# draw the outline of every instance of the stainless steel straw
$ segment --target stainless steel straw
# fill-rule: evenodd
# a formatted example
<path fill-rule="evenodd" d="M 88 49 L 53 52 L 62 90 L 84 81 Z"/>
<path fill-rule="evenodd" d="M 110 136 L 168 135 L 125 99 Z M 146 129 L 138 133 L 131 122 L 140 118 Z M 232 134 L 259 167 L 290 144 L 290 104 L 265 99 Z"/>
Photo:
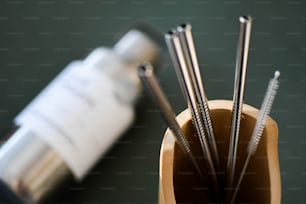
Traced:
<path fill-rule="evenodd" d="M 211 120 L 209 108 L 207 101 L 206 95 L 204 89 L 204 85 L 202 80 L 198 61 L 195 47 L 192 34 L 192 28 L 191 24 L 183 24 L 177 27 L 179 39 L 181 43 L 184 57 L 185 57 L 191 80 L 193 83 L 193 90 L 195 94 L 198 104 L 198 108 L 202 115 L 202 119 L 204 123 L 204 130 L 208 140 L 213 160 L 214 160 L 217 171 L 220 171 L 220 165 L 219 154 L 218 152 Z"/>
<path fill-rule="evenodd" d="M 255 154 L 257 148 L 261 138 L 265 125 L 268 116 L 271 110 L 274 99 L 278 89 L 279 85 L 278 76 L 279 78 L 280 72 L 276 71 L 274 75 L 274 78 L 270 80 L 264 99 L 257 119 L 256 124 L 251 137 L 247 150 L 247 158 L 245 162 L 238 181 L 231 199 L 231 204 L 233 204 L 237 195 L 239 189 L 247 168 L 251 156 Z"/>
<path fill-rule="evenodd" d="M 205 179 L 201 170 L 200 169 L 192 152 L 191 153 L 190 145 L 184 134 L 181 129 L 175 117 L 175 115 L 169 102 L 167 99 L 154 74 L 152 65 L 148 63 L 144 63 L 139 67 L 138 72 L 139 75 L 141 79 L 150 93 L 152 97 L 152 98 L 156 103 L 160 109 L 163 116 L 167 124 L 176 138 L 176 140 L 183 151 L 189 158 L 193 165 L 195 169 L 203 181 L 205 180 Z"/>
<path fill-rule="evenodd" d="M 240 24 L 240 33 L 238 45 L 236 64 L 235 83 L 234 87 L 233 104 L 232 122 L 229 149 L 228 155 L 227 170 L 227 184 L 229 188 L 232 188 L 234 179 L 237 155 L 238 142 L 240 126 L 241 115 L 243 103 L 243 99 L 245 83 L 246 72 L 247 66 L 249 45 L 250 39 L 252 18 L 249 16 L 242 16 L 239 18 Z"/>
<path fill-rule="evenodd" d="M 199 110 L 196 96 L 194 92 L 192 79 L 190 77 L 189 72 L 186 61 L 184 57 L 182 47 L 178 37 L 177 32 L 170 31 L 165 35 L 166 43 L 172 59 L 182 89 L 186 98 L 188 106 L 191 111 L 193 122 L 197 131 L 201 145 L 203 153 L 205 163 L 208 168 L 208 172 L 211 176 L 211 180 L 215 190 L 219 193 L 219 186 L 217 178 L 216 171 L 214 163 L 212 159 L 211 152 L 209 148 L 209 144 L 206 137 L 204 129 L 204 125 L 201 114 Z"/>

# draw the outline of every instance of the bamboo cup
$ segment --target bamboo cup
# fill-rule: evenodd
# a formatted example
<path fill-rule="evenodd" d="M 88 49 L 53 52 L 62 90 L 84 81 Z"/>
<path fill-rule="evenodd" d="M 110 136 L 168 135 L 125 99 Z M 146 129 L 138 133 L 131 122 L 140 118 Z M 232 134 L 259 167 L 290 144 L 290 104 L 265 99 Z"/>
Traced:
<path fill-rule="evenodd" d="M 270 116 L 266 123 L 264 131 L 256 153 L 251 159 L 236 199 L 236 203 L 241 203 L 276 204 L 281 202 L 281 184 L 278 153 L 278 128 L 276 123 Z M 165 133 L 161 149 L 160 157 L 159 192 L 159 204 L 192 203 L 211 203 L 210 191 L 210 187 L 202 182 L 177 144 L 174 137 L 168 128 Z M 224 100 L 214 100 L 209 102 L 211 116 L 221 162 L 222 172 L 217 173 L 221 183 L 224 183 L 224 171 L 226 167 L 226 163 L 231 123 L 232 111 L 232 102 Z M 237 156 L 237 168 L 238 175 L 241 170 L 247 154 L 247 146 L 253 130 L 259 110 L 251 106 L 243 104 L 243 108 Z M 200 166 L 205 171 L 202 158 L 200 144 L 191 120 L 191 115 L 187 109 L 177 116 L 177 120 L 186 136 L 191 143 L 192 150 L 195 155 Z M 237 182 L 238 176 L 234 177 Z"/>

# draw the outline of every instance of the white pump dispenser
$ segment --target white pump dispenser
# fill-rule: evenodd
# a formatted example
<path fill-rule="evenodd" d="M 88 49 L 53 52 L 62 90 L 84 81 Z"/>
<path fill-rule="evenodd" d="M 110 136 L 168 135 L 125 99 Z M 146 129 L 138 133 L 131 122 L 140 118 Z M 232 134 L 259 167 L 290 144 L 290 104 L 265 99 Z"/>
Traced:
<path fill-rule="evenodd" d="M 133 105 L 141 88 L 137 73 L 137 66 L 144 61 L 156 62 L 158 58 L 158 48 L 153 41 L 142 32 L 135 30 L 131 30 L 120 39 L 113 49 L 105 48 L 98 48 L 82 61 L 75 61 L 71 63 L 34 99 L 15 119 L 15 124 L 20 127 L 0 149 L 0 191 L 11 203 L 40 203 L 46 200 L 53 192 L 49 189 L 56 189 L 66 181 L 73 177 L 77 180 L 81 180 L 91 168 L 131 124 L 134 117 Z"/>

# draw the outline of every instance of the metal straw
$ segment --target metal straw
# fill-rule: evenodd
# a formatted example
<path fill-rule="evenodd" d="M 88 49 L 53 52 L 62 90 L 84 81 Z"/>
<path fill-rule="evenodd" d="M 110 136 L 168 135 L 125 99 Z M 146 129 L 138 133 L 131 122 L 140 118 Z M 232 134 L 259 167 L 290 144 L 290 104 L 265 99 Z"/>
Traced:
<path fill-rule="evenodd" d="M 243 99 L 245 83 L 246 71 L 247 67 L 249 44 L 250 40 L 251 26 L 252 18 L 249 16 L 242 16 L 239 18 L 240 22 L 240 33 L 238 45 L 236 65 L 235 82 L 233 100 L 233 106 L 232 121 L 230 141 L 229 147 L 227 167 L 227 175 L 228 187 L 232 189 L 234 179 L 237 155 L 238 142 L 240 126 L 241 115 L 243 103 Z"/>
<path fill-rule="evenodd" d="M 233 204 L 237 195 L 239 189 L 244 176 L 251 156 L 255 154 L 257 148 L 261 138 L 265 125 L 268 116 L 271 110 L 274 99 L 278 89 L 279 85 L 278 76 L 279 78 L 280 72 L 276 71 L 273 79 L 271 79 L 267 89 L 266 94 L 263 101 L 256 123 L 255 127 L 252 134 L 250 141 L 248 145 L 247 154 L 247 158 L 245 162 L 238 181 L 236 186 L 234 190 L 234 193 L 231 199 L 231 204 Z"/>
<path fill-rule="evenodd" d="M 152 97 L 152 98 L 160 109 L 163 116 L 166 122 L 176 139 L 176 140 L 183 151 L 189 158 L 193 165 L 195 169 L 203 181 L 205 180 L 202 172 L 200 169 L 192 152 L 191 153 L 190 145 L 184 134 L 181 129 L 175 117 L 175 115 L 169 102 L 167 99 L 154 74 L 152 65 L 148 63 L 144 63 L 138 68 L 138 73 L 142 81 L 145 85 Z"/>
<path fill-rule="evenodd" d="M 192 26 L 189 24 L 181 24 L 177 29 L 180 42 L 182 46 L 183 54 L 185 58 L 189 72 L 191 80 L 193 83 L 193 90 L 196 96 L 199 111 L 201 112 L 204 125 L 204 130 L 206 135 L 209 142 L 211 153 L 217 170 L 220 171 L 220 163 L 219 156 L 213 130 L 210 114 L 209 107 L 207 101 L 206 95 L 204 89 L 204 85 L 202 80 L 198 61 L 195 47 L 192 34 Z"/>
<path fill-rule="evenodd" d="M 201 114 L 199 110 L 196 96 L 194 92 L 192 78 L 190 78 L 189 72 L 186 61 L 184 57 L 182 47 L 176 32 L 170 31 L 165 35 L 166 43 L 172 59 L 178 78 L 189 108 L 191 111 L 192 116 L 195 127 L 198 134 L 202 149 L 205 160 L 206 166 L 208 167 L 208 171 L 211 175 L 212 185 L 213 183 L 214 188 L 217 193 L 219 192 L 219 186 L 216 174 L 216 171 L 214 163 L 212 159 L 211 152 L 209 148 L 209 144 L 206 137 L 204 129 L 203 120 Z"/>

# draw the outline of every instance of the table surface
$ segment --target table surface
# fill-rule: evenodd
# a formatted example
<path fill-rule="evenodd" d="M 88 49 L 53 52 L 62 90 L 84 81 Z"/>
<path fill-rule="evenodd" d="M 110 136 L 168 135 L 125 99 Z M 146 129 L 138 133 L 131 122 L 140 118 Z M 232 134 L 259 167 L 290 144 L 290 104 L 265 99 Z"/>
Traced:
<path fill-rule="evenodd" d="M 92 1 L 76 0 L 64 1 L 44 0 L 33 2 L 22 0 L 0 1 L 0 132 L 4 130 L 23 107 L 58 73 L 72 60 L 84 58 L 93 48 L 100 46 L 110 46 L 116 41 L 118 32 L 129 23 L 140 19 L 148 21 L 164 32 L 183 22 L 190 22 L 193 26 L 193 31 L 208 99 L 232 99 L 236 50 L 239 27 L 238 16 L 248 14 L 254 18 L 251 39 L 245 97 L 245 103 L 259 108 L 263 97 L 268 80 L 276 69 L 281 71 L 280 88 L 271 114 L 279 126 L 279 152 L 282 181 L 282 203 L 305 203 L 306 177 L 306 150 L 305 127 L 306 106 L 305 102 L 306 84 L 306 37 L 306 2 L 299 0 L 286 1 L 259 0 L 253 1 L 225 0 L 221 1 L 205 0 L 193 0 L 189 1 L 177 0 L 125 0 L 106 0 Z M 148 96 L 144 92 L 141 96 L 136 108 L 137 118 L 131 129 L 126 133 L 88 175 L 82 183 L 70 186 L 55 203 L 156 203 L 158 198 L 158 175 L 159 149 L 166 126 Z M 159 70 L 158 76 L 177 114 L 186 107 L 174 70 L 165 51 L 164 54 L 164 66 Z"/>

